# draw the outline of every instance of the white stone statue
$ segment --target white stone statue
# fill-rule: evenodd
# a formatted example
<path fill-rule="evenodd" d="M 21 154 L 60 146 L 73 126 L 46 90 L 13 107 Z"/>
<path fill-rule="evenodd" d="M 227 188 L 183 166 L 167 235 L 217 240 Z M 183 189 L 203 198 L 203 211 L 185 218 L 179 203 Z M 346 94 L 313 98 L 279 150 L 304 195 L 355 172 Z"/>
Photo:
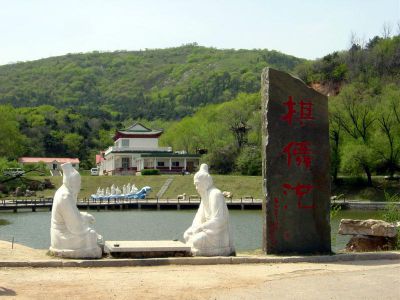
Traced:
<path fill-rule="evenodd" d="M 115 194 L 117 195 L 121 195 L 121 191 L 119 187 L 117 186 L 115 190 Z"/>
<path fill-rule="evenodd" d="M 111 195 L 115 195 L 116 193 L 116 189 L 114 184 L 113 183 L 110 189 L 110 193 Z"/>
<path fill-rule="evenodd" d="M 131 185 L 129 182 L 126 186 L 126 193 L 124 194 L 129 194 L 131 190 Z"/>
<path fill-rule="evenodd" d="M 136 184 L 132 184 L 130 192 L 131 193 L 133 194 L 138 192 L 140 190 L 134 185 Z"/>
<path fill-rule="evenodd" d="M 202 164 L 199 171 L 194 175 L 194 184 L 201 197 L 201 203 L 191 226 L 184 232 L 184 238 L 187 244 L 191 246 L 191 251 L 194 256 L 228 256 L 234 254 L 233 238 L 229 223 L 229 212 L 223 195 L 220 190 L 214 186 L 206 164 Z"/>
<path fill-rule="evenodd" d="M 101 194 L 101 189 L 99 186 L 96 193 L 97 196 L 100 196 Z"/>
<path fill-rule="evenodd" d="M 56 192 L 54 197 L 52 210 L 51 229 L 51 243 L 50 250 L 54 255 L 69 258 L 100 258 L 102 255 L 102 251 L 98 243 L 103 238 L 89 227 L 89 223 L 94 223 L 94 217 L 86 212 L 79 212 L 76 204 L 81 185 L 81 178 L 79 173 L 72 167 L 71 163 L 66 163 L 60 166 L 63 172 L 63 184 Z"/>
<path fill-rule="evenodd" d="M 123 195 L 127 194 L 126 191 L 126 185 L 123 185 L 122 189 L 122 193 Z"/>
<path fill-rule="evenodd" d="M 105 196 L 110 196 L 110 191 L 109 187 L 106 187 L 105 194 Z"/>

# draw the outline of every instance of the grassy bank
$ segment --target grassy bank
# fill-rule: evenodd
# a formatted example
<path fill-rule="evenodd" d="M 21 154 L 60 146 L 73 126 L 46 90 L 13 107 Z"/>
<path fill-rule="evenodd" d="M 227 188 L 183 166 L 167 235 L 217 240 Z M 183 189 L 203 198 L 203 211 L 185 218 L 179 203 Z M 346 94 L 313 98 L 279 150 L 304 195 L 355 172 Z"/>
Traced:
<path fill-rule="evenodd" d="M 193 175 L 169 175 L 147 176 L 88 176 L 82 175 L 82 186 L 79 198 L 88 198 L 91 194 L 95 193 L 98 187 L 104 188 L 109 187 L 113 184 L 122 188 L 123 184 L 133 183 L 139 188 L 146 186 L 153 187 L 149 197 L 155 197 L 168 178 L 174 179 L 162 198 L 174 199 L 179 195 L 186 193 L 186 195 L 196 195 L 197 193 L 193 184 Z M 386 180 L 382 177 L 377 176 L 373 178 L 374 187 L 368 187 L 366 181 L 362 178 L 340 177 L 338 184 L 332 184 L 332 195 L 339 195 L 344 194 L 343 198 L 348 199 L 379 201 L 385 201 L 384 191 L 395 194 L 400 192 L 400 182 Z M 263 197 L 262 186 L 262 176 L 256 176 L 213 175 L 215 185 L 222 191 L 230 191 L 234 198 L 239 198 L 249 196 L 260 199 Z M 39 176 L 30 178 L 43 181 L 45 178 L 49 178 L 56 188 L 52 190 L 38 191 L 36 197 L 52 197 L 57 189 L 62 183 L 62 177 L 49 177 Z"/>
<path fill-rule="evenodd" d="M 82 176 L 82 187 L 78 198 L 86 198 L 95 193 L 98 187 L 104 188 L 109 187 L 113 184 L 121 189 L 123 185 L 129 183 L 134 184 L 139 188 L 146 186 L 150 186 L 152 190 L 148 197 L 155 197 L 168 178 L 172 178 L 173 180 L 169 188 L 162 198 L 175 198 L 179 195 L 186 193 L 186 195 L 197 195 L 193 182 L 193 175 L 160 175 L 158 176 Z M 235 198 L 247 196 L 252 196 L 255 198 L 262 198 L 262 178 L 259 176 L 241 176 L 219 175 L 212 175 L 216 186 L 223 191 L 230 191 Z M 39 176 L 30 178 L 43 181 L 45 178 L 49 178 L 56 188 L 52 190 L 37 191 L 37 197 L 52 197 L 57 189 L 62 183 L 62 177 L 51 177 Z"/>
<path fill-rule="evenodd" d="M 340 177 L 337 184 L 332 184 L 331 191 L 332 189 L 332 195 L 341 195 L 342 193 L 344 199 L 366 200 L 375 201 L 385 201 L 385 191 L 390 194 L 395 194 L 400 193 L 400 182 L 395 180 L 388 180 L 381 176 L 373 176 L 373 186 L 368 188 L 366 178 L 358 177 Z"/>

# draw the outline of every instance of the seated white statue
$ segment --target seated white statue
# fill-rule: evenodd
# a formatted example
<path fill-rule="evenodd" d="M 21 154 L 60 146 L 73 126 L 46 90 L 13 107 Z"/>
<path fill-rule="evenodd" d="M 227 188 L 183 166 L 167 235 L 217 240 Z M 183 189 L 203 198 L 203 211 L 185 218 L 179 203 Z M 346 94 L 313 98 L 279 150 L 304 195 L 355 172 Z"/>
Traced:
<path fill-rule="evenodd" d="M 66 163 L 60 166 L 63 172 L 63 185 L 56 191 L 53 202 L 51 225 L 51 245 L 49 250 L 57 256 L 72 258 L 100 258 L 102 255 L 102 250 L 98 244 L 102 237 L 89 227 L 89 223 L 94 223 L 94 217 L 86 212 L 79 212 L 76 204 L 81 185 L 81 178 L 79 173 L 72 167 L 71 163 Z"/>
<path fill-rule="evenodd" d="M 201 197 L 201 203 L 191 226 L 184 232 L 184 237 L 186 244 L 190 245 L 193 256 L 228 256 L 234 254 L 233 238 L 229 223 L 229 212 L 224 197 L 219 189 L 215 188 L 211 177 L 208 171 L 208 165 L 202 164 L 199 171 L 194 175 L 194 184 Z"/>

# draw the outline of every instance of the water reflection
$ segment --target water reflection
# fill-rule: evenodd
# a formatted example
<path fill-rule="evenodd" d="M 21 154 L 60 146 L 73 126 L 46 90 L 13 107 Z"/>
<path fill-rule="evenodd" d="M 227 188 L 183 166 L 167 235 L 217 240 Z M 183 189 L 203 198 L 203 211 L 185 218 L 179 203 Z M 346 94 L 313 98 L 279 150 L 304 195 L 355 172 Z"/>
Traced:
<path fill-rule="evenodd" d="M 90 211 L 96 219 L 95 227 L 97 232 L 103 235 L 105 240 L 182 240 L 183 232 L 190 226 L 196 210 L 167 211 L 141 210 L 129 210 L 127 211 Z M 40 211 L 33 213 L 29 211 L 14 213 L 0 213 L 0 219 L 12 222 L 7 225 L 0 226 L 0 240 L 12 241 L 13 236 L 16 242 L 35 248 L 48 248 L 50 244 L 50 225 L 51 213 L 47 211 Z M 262 211 L 230 211 L 231 221 L 234 232 L 235 246 L 238 251 L 251 250 L 261 248 L 262 240 Z M 339 211 L 337 216 L 331 222 L 333 240 L 331 248 L 335 251 L 343 249 L 350 237 L 336 235 L 341 218 L 365 219 L 381 217 L 381 213 L 373 211 Z"/>

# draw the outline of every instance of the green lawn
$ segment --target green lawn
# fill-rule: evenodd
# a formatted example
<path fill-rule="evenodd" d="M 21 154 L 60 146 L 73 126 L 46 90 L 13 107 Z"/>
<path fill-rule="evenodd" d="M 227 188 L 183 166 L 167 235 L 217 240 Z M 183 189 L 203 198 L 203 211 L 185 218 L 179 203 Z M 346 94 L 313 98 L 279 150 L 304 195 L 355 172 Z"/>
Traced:
<path fill-rule="evenodd" d="M 245 196 L 252 196 L 261 199 L 262 197 L 262 178 L 259 176 L 242 176 L 220 175 L 212 175 L 215 185 L 218 188 L 222 191 L 228 191 L 232 193 L 234 198 L 239 198 Z M 179 195 L 185 193 L 189 196 L 190 195 L 197 195 L 193 182 L 193 175 L 187 175 L 183 176 L 179 175 L 169 176 L 174 179 L 169 188 L 164 195 L 164 197 L 169 198 L 175 198 Z"/>
<path fill-rule="evenodd" d="M 120 187 L 121 191 L 123 185 L 129 183 L 134 184 L 139 188 L 146 186 L 150 186 L 152 190 L 148 197 L 155 197 L 168 178 L 174 178 L 169 188 L 163 196 L 163 198 L 176 199 L 178 195 L 185 193 L 189 196 L 192 195 L 197 195 L 193 182 L 193 175 L 166 175 L 144 176 L 84 176 L 82 178 L 82 187 L 78 198 L 88 198 L 92 194 L 96 192 L 98 187 L 104 188 L 109 187 L 113 184 Z M 385 201 L 384 190 L 391 194 L 400 193 L 400 181 L 387 181 L 381 176 L 375 176 L 373 179 L 374 187 L 366 187 L 366 179 L 350 177 L 340 177 L 340 184 L 332 185 L 332 195 L 338 195 L 343 194 L 346 199 L 381 201 Z M 262 184 L 262 176 L 212 175 L 216 186 L 222 191 L 228 191 L 232 193 L 234 198 L 240 198 L 246 196 L 251 196 L 258 199 L 263 199 Z M 62 183 L 62 177 L 57 177 L 38 176 L 30 178 L 43 181 L 45 178 L 49 178 L 56 187 L 56 189 L 37 192 L 37 197 L 52 197 L 57 189 Z"/>
<path fill-rule="evenodd" d="M 148 197 L 155 197 L 168 178 L 173 178 L 171 185 L 162 198 L 175 198 L 179 195 L 185 193 L 188 195 L 197 195 L 193 182 L 193 175 L 158 175 L 156 176 L 82 176 L 82 187 L 78 198 L 86 198 L 97 191 L 98 187 L 104 188 L 109 187 L 113 184 L 120 187 L 121 191 L 123 185 L 129 183 L 134 184 L 139 188 L 146 186 L 150 186 L 152 190 Z M 262 180 L 260 176 L 240 176 L 218 175 L 212 175 L 216 186 L 223 191 L 229 191 L 233 194 L 234 198 L 239 198 L 243 196 L 252 196 L 255 198 L 262 198 Z M 62 181 L 62 177 L 51 177 L 37 176 L 39 177 L 29 177 L 41 181 L 48 177 L 57 189 L 52 190 L 38 191 L 36 197 L 52 197 L 59 186 L 61 186 Z"/>

